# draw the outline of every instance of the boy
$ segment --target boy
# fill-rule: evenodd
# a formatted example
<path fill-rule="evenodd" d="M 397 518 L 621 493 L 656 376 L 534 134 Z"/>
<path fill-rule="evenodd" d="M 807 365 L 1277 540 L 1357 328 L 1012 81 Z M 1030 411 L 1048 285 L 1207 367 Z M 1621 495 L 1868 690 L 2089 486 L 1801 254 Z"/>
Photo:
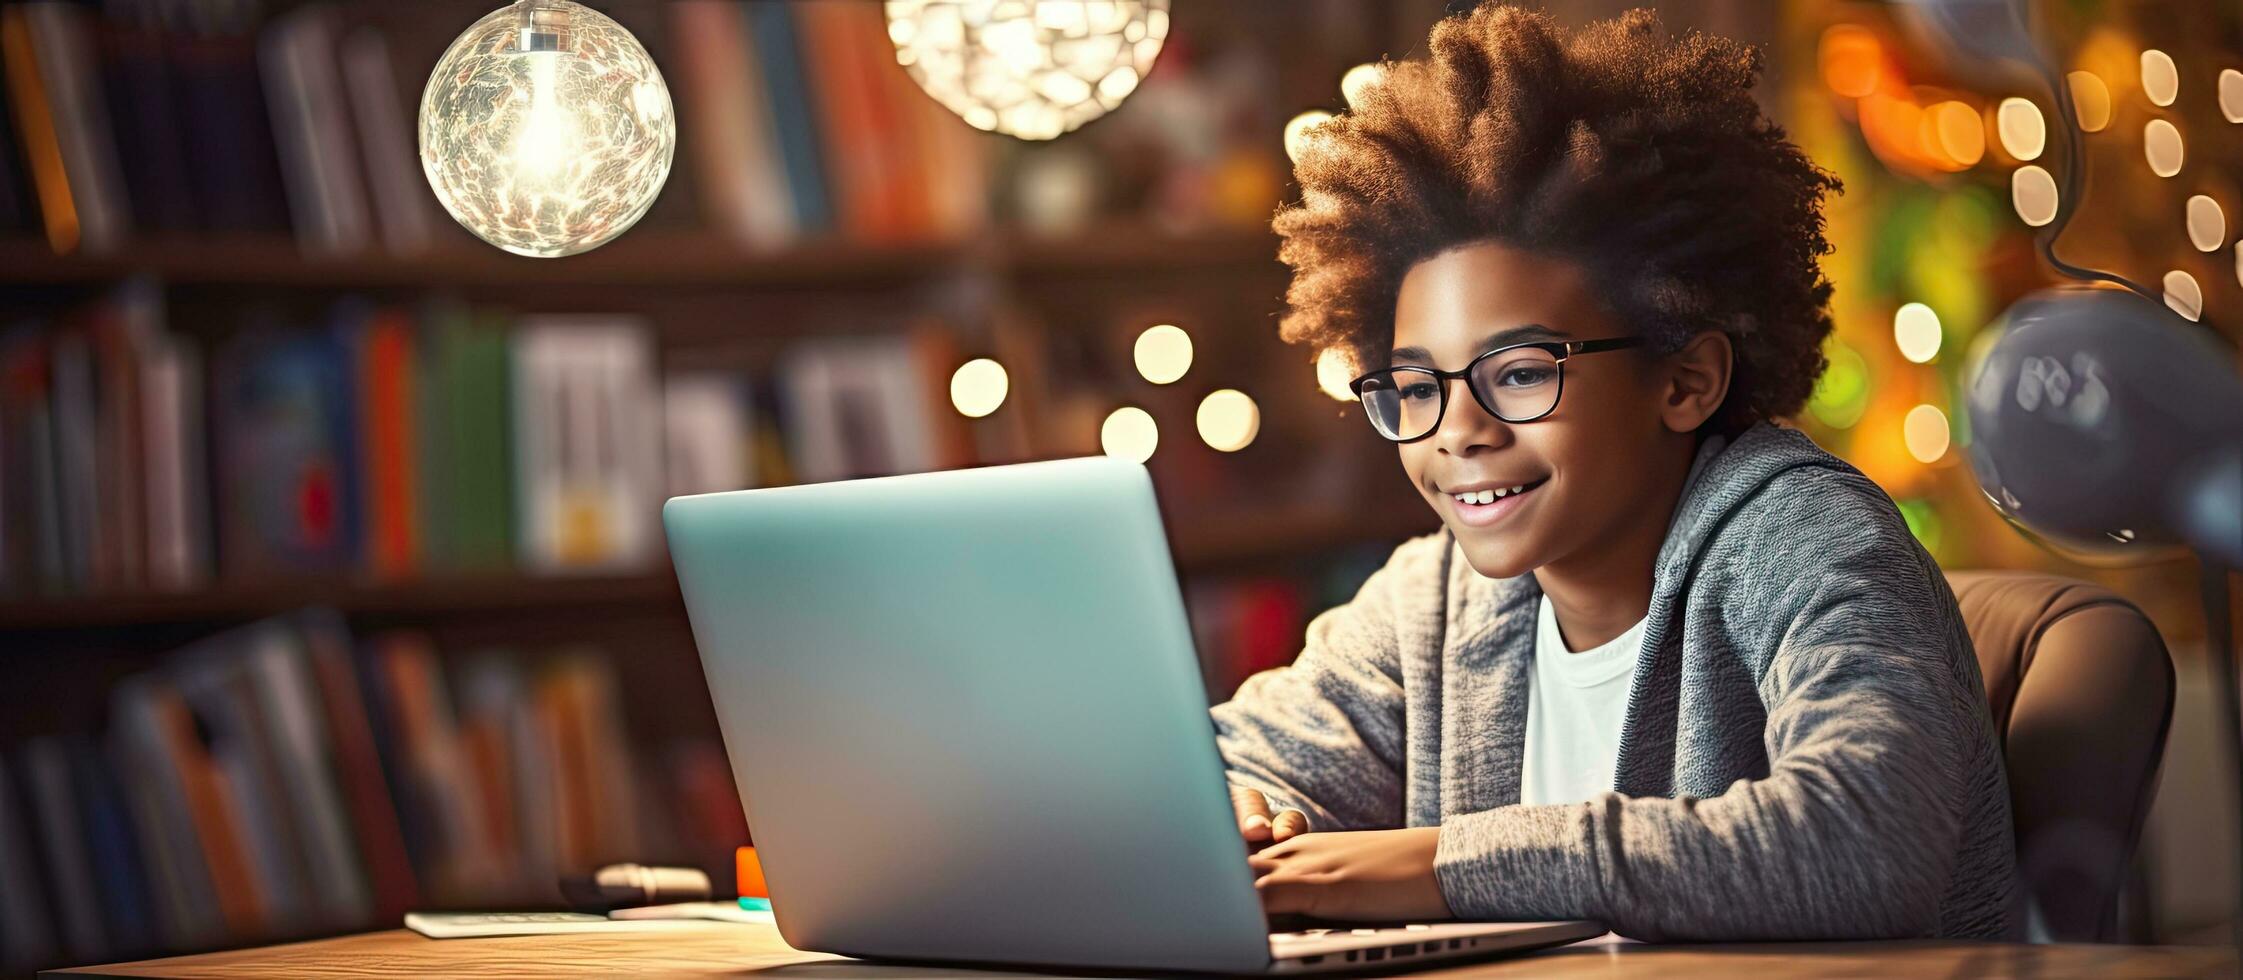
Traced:
<path fill-rule="evenodd" d="M 1369 370 L 1353 383 L 1373 428 L 1397 444 L 1405 473 L 1443 520 L 1443 531 L 1403 544 L 1349 603 L 1315 617 L 1296 663 L 1252 677 L 1213 716 L 1266 909 L 1338 919 L 1594 918 L 1633 938 L 1715 940 L 2017 936 L 2018 900 L 2006 781 L 1971 645 L 1944 577 L 1877 486 L 1775 419 L 1798 411 L 1821 368 L 1831 286 L 1820 273 L 1822 195 L 1838 187 L 1762 116 L 1751 96 L 1759 54 L 1726 38 L 1667 36 L 1648 10 L 1568 33 L 1544 15 L 1489 4 L 1434 28 L 1429 61 L 1396 63 L 1353 111 L 1315 130 L 1297 165 L 1304 201 L 1278 214 L 1281 256 L 1293 269 L 1285 338 L 1344 351 Z"/>

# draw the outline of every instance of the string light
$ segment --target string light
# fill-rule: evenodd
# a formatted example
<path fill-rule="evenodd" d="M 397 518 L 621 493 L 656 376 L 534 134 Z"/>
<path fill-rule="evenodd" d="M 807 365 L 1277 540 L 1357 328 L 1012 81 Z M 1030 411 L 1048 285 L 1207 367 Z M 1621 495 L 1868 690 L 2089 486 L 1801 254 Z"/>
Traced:
<path fill-rule="evenodd" d="M 1333 399 L 1345 402 L 1356 401 L 1357 397 L 1350 388 L 1350 384 L 1357 373 L 1350 354 L 1338 347 L 1328 347 L 1320 352 L 1316 360 L 1315 370 L 1319 390 Z"/>
<path fill-rule="evenodd" d="M 2186 229 L 2192 244 L 2198 251 L 2208 253 L 2217 251 L 2225 239 L 2224 214 L 2215 200 L 2205 194 L 2191 196 L 2186 205 Z"/>
<path fill-rule="evenodd" d="M 2082 70 L 2069 73 L 2067 79 L 2081 130 L 2088 133 L 2099 132 L 2109 124 L 2111 111 L 2111 93 L 2100 77 L 2091 72 Z"/>
<path fill-rule="evenodd" d="M 2012 97 L 2003 99 L 1997 109 L 1997 132 L 2000 144 L 2008 155 L 2020 161 L 2034 161 L 2045 149 L 2046 131 L 2045 119 L 2036 104 L 2023 98 Z"/>
<path fill-rule="evenodd" d="M 1899 308 L 1894 317 L 1894 329 L 1896 344 L 1905 358 L 1914 363 L 1930 362 L 1937 354 L 1941 345 L 1942 329 L 1936 313 L 1926 303 L 1910 302 Z"/>
<path fill-rule="evenodd" d="M 2171 105 L 2177 97 L 2178 81 L 2178 71 L 2173 59 L 2163 51 L 2149 48 L 2140 55 L 2141 79 L 2144 95 L 2155 105 L 2162 107 Z"/>
<path fill-rule="evenodd" d="M 986 417 L 998 409 L 1008 395 L 1009 381 L 1006 371 L 996 360 L 978 357 L 963 364 L 954 373 L 950 383 L 950 393 L 954 407 L 963 415 L 973 418 Z"/>
<path fill-rule="evenodd" d="M 2181 171 L 2184 160 L 2184 147 L 2181 135 L 2174 124 L 2164 119 L 2153 119 L 2145 126 L 2144 141 L 2145 155 L 2152 171 L 2160 177 L 2172 177 Z"/>
<path fill-rule="evenodd" d="M 1224 452 L 1236 452 L 1248 446 L 1258 433 L 1259 419 L 1258 407 L 1249 396 L 1235 389 L 1221 389 L 1207 395 L 1199 405 L 1196 415 L 1196 427 L 1203 441 L 1212 448 Z"/>
<path fill-rule="evenodd" d="M 2044 169 L 2036 165 L 2028 165 L 2018 169 L 2012 176 L 2012 190 L 2013 206 L 2020 218 L 2029 226 L 2042 227 L 2053 221 L 2058 209 L 2058 190 L 2052 176 Z"/>
<path fill-rule="evenodd" d="M 1951 443 L 1951 433 L 1948 419 L 1940 409 L 1928 404 L 1919 404 L 1908 412 L 1903 421 L 1903 437 L 1907 450 L 1917 461 L 1928 464 L 1936 462 L 1946 455 Z"/>
<path fill-rule="evenodd" d="M 1167 323 L 1149 328 L 1138 336 L 1134 348 L 1134 359 L 1137 370 L 1146 380 L 1156 384 L 1169 384 L 1183 377 L 1192 363 L 1193 349 L 1189 335 L 1179 327 Z"/>
<path fill-rule="evenodd" d="M 2185 271 L 2175 270 L 2167 272 L 2163 278 L 2164 298 L 2166 305 L 2187 320 L 2194 322 L 2199 320 L 2202 311 L 2203 299 L 2201 289 L 2194 277 Z"/>
<path fill-rule="evenodd" d="M 1152 416 L 1141 408 L 1126 406 L 1116 410 L 1107 417 L 1101 427 L 1101 445 L 1106 454 L 1142 463 L 1152 456 L 1158 444 L 1158 428 Z"/>

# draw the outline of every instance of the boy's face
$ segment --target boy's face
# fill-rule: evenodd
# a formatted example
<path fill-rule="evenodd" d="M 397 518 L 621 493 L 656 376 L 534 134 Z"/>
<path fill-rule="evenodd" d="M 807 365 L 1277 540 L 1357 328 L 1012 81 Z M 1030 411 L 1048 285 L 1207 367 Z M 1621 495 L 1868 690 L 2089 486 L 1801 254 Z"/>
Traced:
<path fill-rule="evenodd" d="M 1673 500 L 1654 506 L 1662 487 L 1679 484 L 1680 474 L 1665 471 L 1687 465 L 1688 428 L 1678 443 L 1662 359 L 1632 348 L 1570 357 L 1562 364 L 1562 396 L 1550 414 L 1527 423 L 1506 423 L 1482 409 L 1461 379 L 1447 380 L 1447 409 L 1438 427 L 1423 439 L 1397 445 L 1407 475 L 1455 535 L 1471 565 L 1484 576 L 1511 577 L 1606 546 L 1618 535 L 1642 530 L 1651 516 L 1664 523 Z M 1397 294 L 1393 363 L 1459 370 L 1484 350 L 1524 341 L 1605 339 L 1636 334 L 1609 311 L 1584 269 L 1569 260 L 1490 242 L 1461 246 L 1418 263 L 1405 273 Z M 1487 505 L 1462 503 L 1453 495 L 1461 490 L 1528 488 Z"/>

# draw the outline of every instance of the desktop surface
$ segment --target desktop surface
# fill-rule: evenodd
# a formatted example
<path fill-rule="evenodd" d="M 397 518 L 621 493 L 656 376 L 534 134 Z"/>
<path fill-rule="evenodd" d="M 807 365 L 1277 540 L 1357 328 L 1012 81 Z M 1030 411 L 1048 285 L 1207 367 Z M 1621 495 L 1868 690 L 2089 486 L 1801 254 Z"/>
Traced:
<path fill-rule="evenodd" d="M 712 923 L 656 933 L 432 940 L 402 929 L 266 947 L 52 971 L 44 977 L 177 977 L 294 978 L 308 976 L 601 976 L 655 974 L 696 977 L 776 976 L 822 978 L 1114 976 L 1104 972 L 1045 974 L 1028 971 L 953 969 L 906 964 L 869 963 L 791 949 L 769 925 Z M 2187 977 L 2236 975 L 2238 961 L 2232 947 L 2152 947 L 2082 944 L 2044 945 L 1955 941 L 1933 941 L 1664 945 L 1595 941 L 1490 960 L 1431 966 L 1408 975 L 1445 978 L 1754 976 L 1757 980 L 1836 976 L 1910 976 Z"/>

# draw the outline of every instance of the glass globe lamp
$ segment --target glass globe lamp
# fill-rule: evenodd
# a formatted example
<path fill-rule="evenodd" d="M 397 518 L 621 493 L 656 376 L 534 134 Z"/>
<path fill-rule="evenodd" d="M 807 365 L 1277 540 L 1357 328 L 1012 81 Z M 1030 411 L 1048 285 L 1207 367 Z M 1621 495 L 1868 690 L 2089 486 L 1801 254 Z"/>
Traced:
<path fill-rule="evenodd" d="M 1157 58 L 1169 29 L 1169 0 L 889 0 L 885 5 L 889 32 L 899 62 L 922 89 L 973 127 L 1030 140 L 1050 140 L 1113 110 L 1138 86 Z"/>
<path fill-rule="evenodd" d="M 625 232 L 644 215 L 668 179 L 676 141 L 674 109 L 661 72 L 635 37 L 609 17 L 571 0 L 520 0 L 483 17 L 461 33 L 438 61 L 424 89 L 419 115 L 419 149 L 425 176 L 445 210 L 475 235 L 506 251 L 533 257 L 558 257 L 589 251 Z"/>

